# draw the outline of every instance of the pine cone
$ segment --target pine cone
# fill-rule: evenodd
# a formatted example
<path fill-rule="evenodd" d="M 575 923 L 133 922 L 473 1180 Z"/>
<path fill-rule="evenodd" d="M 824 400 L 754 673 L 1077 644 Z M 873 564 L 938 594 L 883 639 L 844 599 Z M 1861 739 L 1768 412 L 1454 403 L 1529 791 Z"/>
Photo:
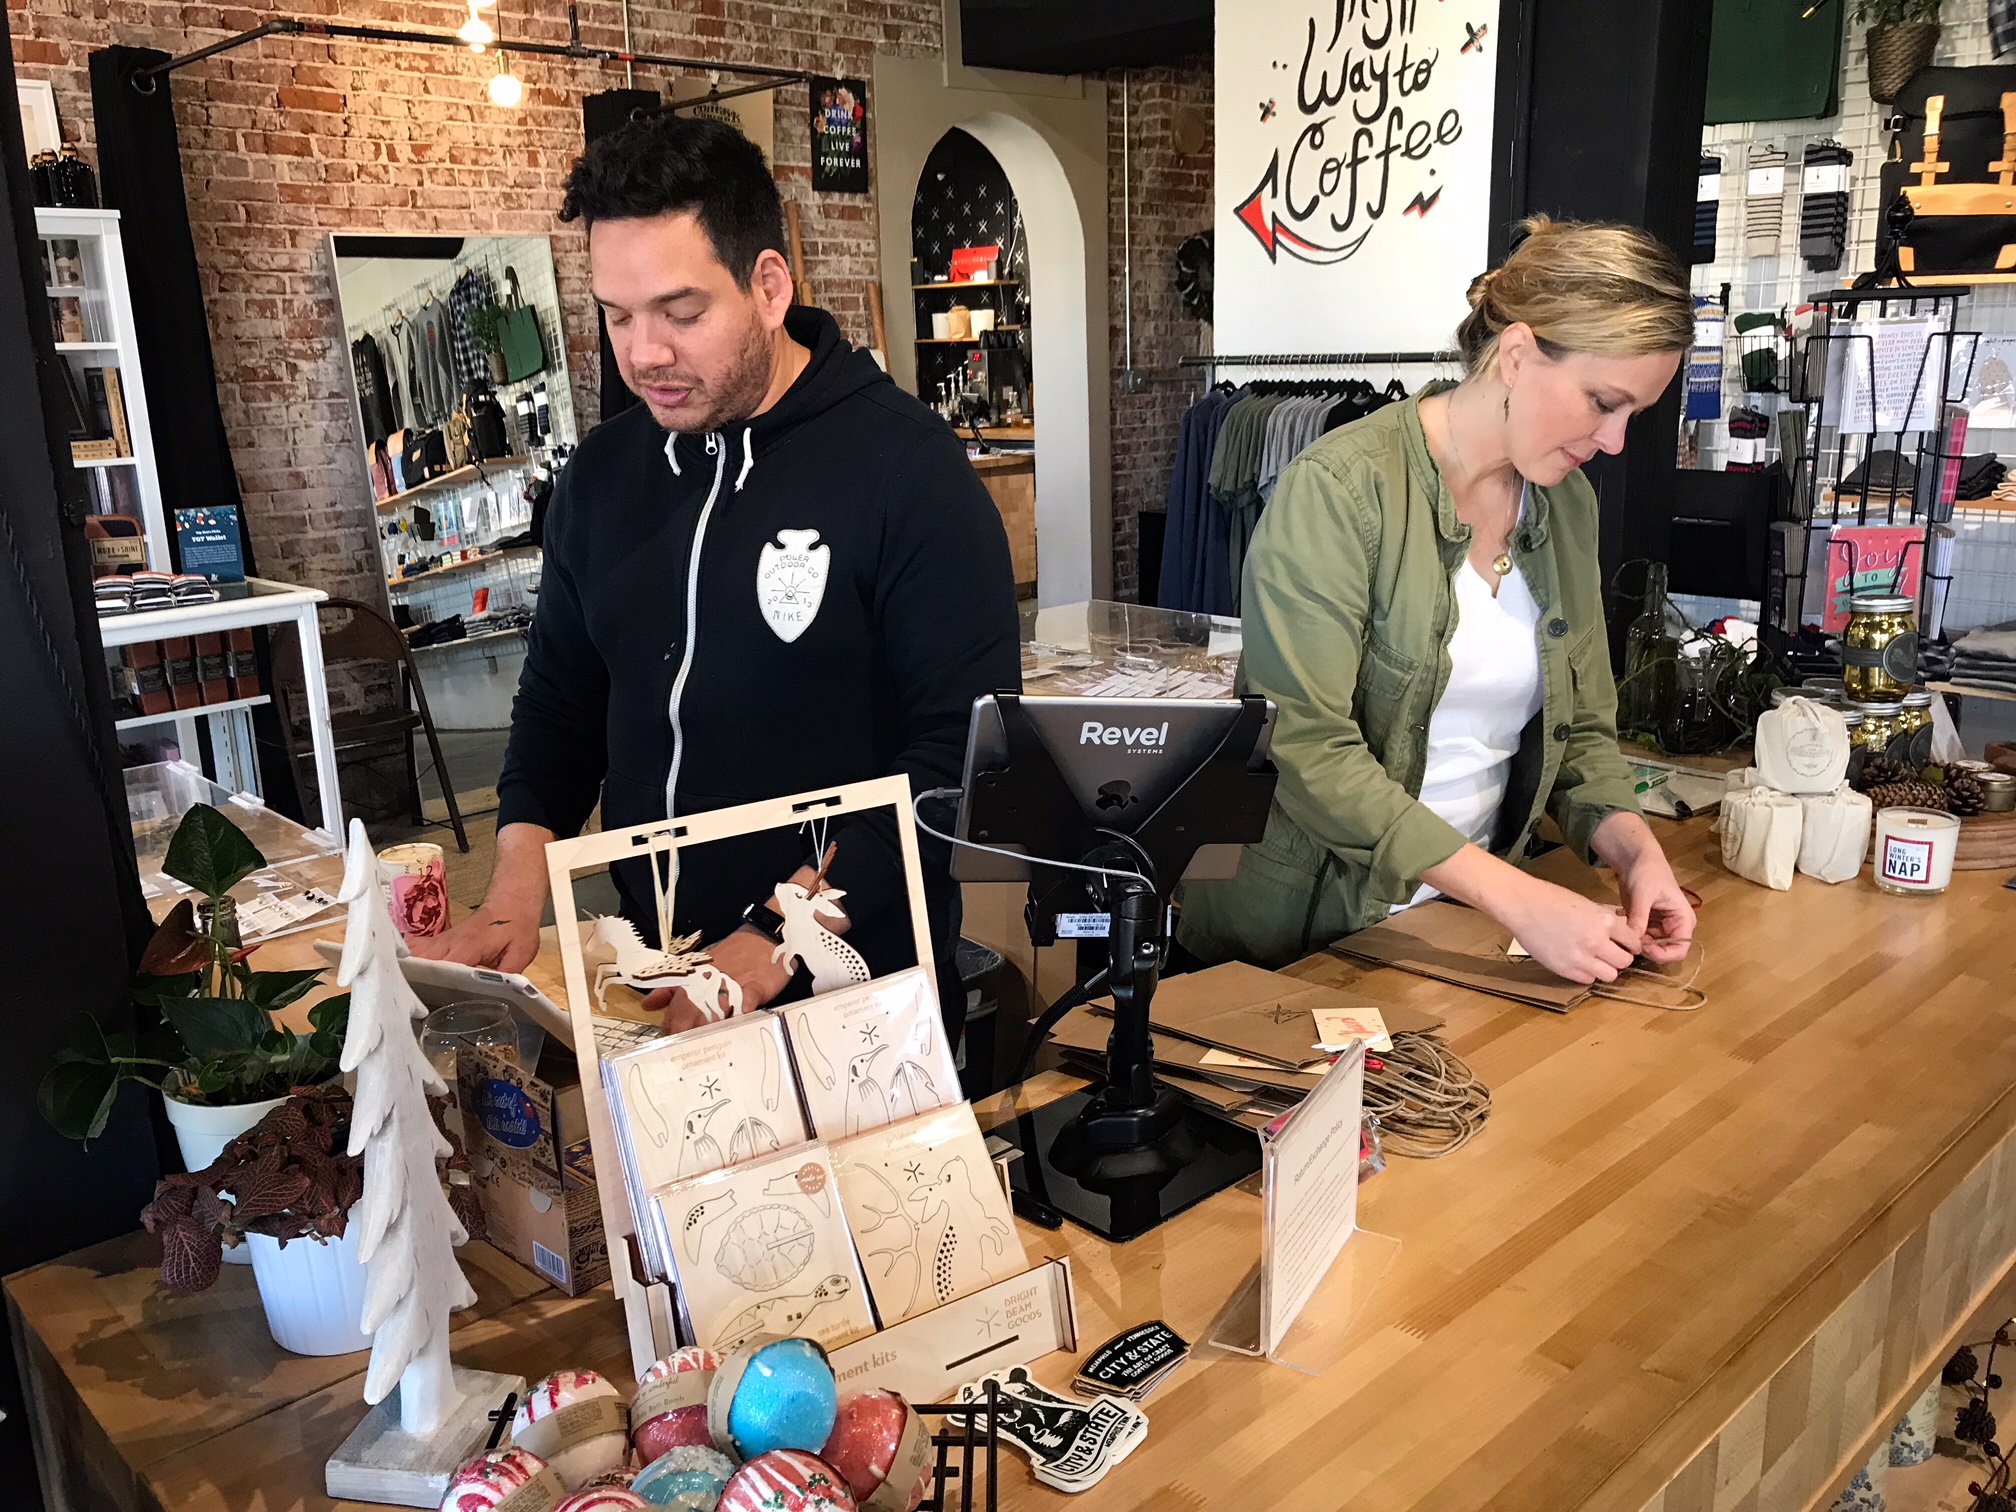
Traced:
<path fill-rule="evenodd" d="M 1988 1493 L 1980 1498 L 1976 1505 L 1976 1512 L 2016 1512 L 2016 1503 L 2012 1503 L 2009 1497 L 2000 1493 Z"/>
<path fill-rule="evenodd" d="M 1867 792 L 1876 810 L 1892 807 L 1909 807 L 1930 809 L 1943 812 L 1945 808 L 1945 790 L 1916 779 L 1909 779 L 1868 788 Z"/>
<path fill-rule="evenodd" d="M 1968 817 L 1981 813 L 1985 805 L 1985 788 L 1976 775 L 1963 770 L 1950 772 L 1945 785 L 1947 811 L 1957 816 Z"/>
<path fill-rule="evenodd" d="M 1956 1386 L 1971 1380 L 1979 1368 L 1978 1359 L 1971 1347 L 1962 1345 L 1943 1367 L 1941 1379 L 1944 1385 Z"/>
<path fill-rule="evenodd" d="M 1985 1399 L 1976 1398 L 1969 1401 L 1957 1414 L 1954 1435 L 1959 1441 L 1983 1444 L 1995 1437 L 1996 1423 Z"/>
<path fill-rule="evenodd" d="M 1886 756 L 1871 756 L 1863 765 L 1860 776 L 1855 785 L 1858 791 L 1868 792 L 1877 787 L 1891 785 L 1908 780 L 1913 775 L 1905 765 Z"/>

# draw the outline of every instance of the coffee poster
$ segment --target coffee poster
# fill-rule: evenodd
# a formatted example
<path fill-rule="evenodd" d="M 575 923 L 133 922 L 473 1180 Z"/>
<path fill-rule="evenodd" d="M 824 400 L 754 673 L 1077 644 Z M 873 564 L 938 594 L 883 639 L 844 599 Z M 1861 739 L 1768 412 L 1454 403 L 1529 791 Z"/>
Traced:
<path fill-rule="evenodd" d="M 858 79 L 814 78 L 809 82 L 812 180 L 814 191 L 867 194 L 869 188 L 867 131 L 868 113 L 866 82 Z"/>

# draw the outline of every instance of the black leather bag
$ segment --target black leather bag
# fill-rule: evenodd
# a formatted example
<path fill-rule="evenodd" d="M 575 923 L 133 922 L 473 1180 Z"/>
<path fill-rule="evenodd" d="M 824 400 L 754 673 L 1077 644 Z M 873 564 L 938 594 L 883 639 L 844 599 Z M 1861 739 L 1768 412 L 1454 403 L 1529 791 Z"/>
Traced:
<path fill-rule="evenodd" d="M 1889 124 L 1894 134 L 1889 156 L 1882 168 L 1877 246 L 1879 267 L 1899 274 L 1906 280 L 1945 277 L 1979 279 L 2002 275 L 2016 281 L 2016 64 L 1970 67 L 1930 67 L 1920 70 L 1897 96 Z"/>
<path fill-rule="evenodd" d="M 494 394 L 484 391 L 473 396 L 468 403 L 471 426 L 470 445 L 474 456 L 480 460 L 489 460 L 509 455 L 508 432 L 504 413 Z"/>
<path fill-rule="evenodd" d="M 402 477 L 407 490 L 441 475 L 449 470 L 445 439 L 439 430 L 408 430 L 403 458 Z"/>

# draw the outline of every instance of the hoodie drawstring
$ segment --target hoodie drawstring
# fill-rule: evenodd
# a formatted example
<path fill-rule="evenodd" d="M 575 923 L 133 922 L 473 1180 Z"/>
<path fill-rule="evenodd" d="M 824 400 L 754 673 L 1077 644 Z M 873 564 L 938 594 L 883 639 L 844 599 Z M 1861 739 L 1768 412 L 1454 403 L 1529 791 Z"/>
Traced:
<path fill-rule="evenodd" d="M 734 484 L 733 491 L 739 493 L 742 489 L 747 477 L 753 468 L 753 453 L 752 428 L 745 426 L 743 439 L 744 443 L 743 449 L 744 453 L 743 461 Z"/>
<path fill-rule="evenodd" d="M 677 456 L 677 449 L 678 433 L 670 433 L 667 438 L 665 452 L 671 469 L 676 477 L 682 473 Z"/>

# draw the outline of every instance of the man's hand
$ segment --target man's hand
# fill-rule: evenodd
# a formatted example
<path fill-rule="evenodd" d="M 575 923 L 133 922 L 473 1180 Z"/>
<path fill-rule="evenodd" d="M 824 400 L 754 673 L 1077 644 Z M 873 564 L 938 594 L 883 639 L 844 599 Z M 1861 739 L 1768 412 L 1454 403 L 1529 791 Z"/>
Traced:
<path fill-rule="evenodd" d="M 455 962 L 513 973 L 522 972 L 537 956 L 540 945 L 541 910 L 537 907 L 500 908 L 487 901 L 459 924 L 438 936 L 410 939 L 407 945 L 414 956 Z"/>
<path fill-rule="evenodd" d="M 408 945 L 413 955 L 516 973 L 524 970 L 537 957 L 547 888 L 544 846 L 556 838 L 553 832 L 531 824 L 519 823 L 506 826 L 498 832 L 497 856 L 491 882 L 483 904 L 459 924 L 438 936 L 411 940 Z"/>
<path fill-rule="evenodd" d="M 760 932 L 746 925 L 706 948 L 714 966 L 742 986 L 741 1011 L 748 1012 L 763 1007 L 780 995 L 791 980 L 793 967 L 771 959 L 776 946 Z M 677 1033 L 723 1017 L 727 1010 L 726 998 L 712 1006 L 717 1010 L 710 1015 L 690 998 L 685 988 L 657 988 L 645 997 L 642 1006 L 646 1012 L 664 1012 L 667 1032 Z"/>
<path fill-rule="evenodd" d="M 739 983 L 743 993 L 741 1011 L 748 1012 L 765 1006 L 784 991 L 796 969 L 796 961 L 772 959 L 778 947 L 760 931 L 745 925 L 721 940 L 705 947 L 713 966 Z M 725 999 L 712 1006 L 717 1010 L 709 1015 L 681 988 L 660 988 L 648 994 L 641 1005 L 648 1012 L 664 1012 L 667 1032 L 676 1033 L 714 1021 L 727 1012 Z M 821 909 L 815 914 L 821 924 L 837 935 L 847 931 L 850 921 L 836 904 L 831 910 Z M 789 880 L 810 889 L 818 876 L 810 867 L 801 867 Z"/>

